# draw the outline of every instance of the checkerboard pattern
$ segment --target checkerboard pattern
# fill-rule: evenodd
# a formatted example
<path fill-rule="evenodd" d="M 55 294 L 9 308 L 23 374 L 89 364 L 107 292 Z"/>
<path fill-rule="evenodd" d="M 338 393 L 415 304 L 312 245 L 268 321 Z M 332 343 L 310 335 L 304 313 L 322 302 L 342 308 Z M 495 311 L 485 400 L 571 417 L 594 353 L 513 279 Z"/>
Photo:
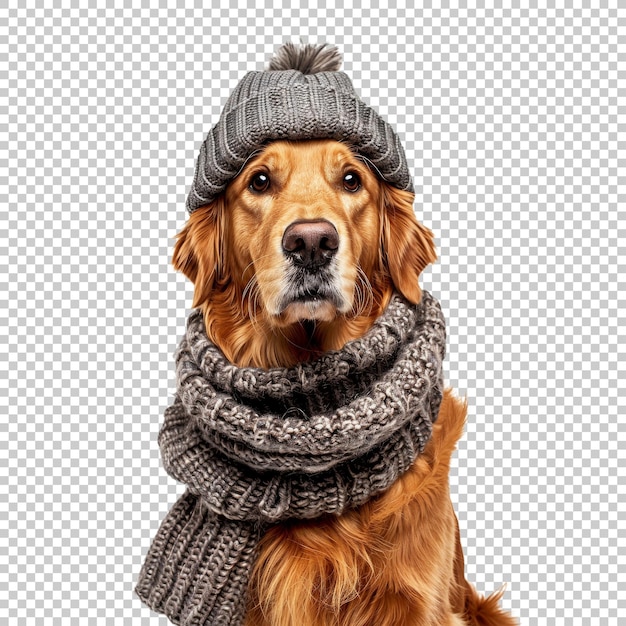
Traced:
<path fill-rule="evenodd" d="M 447 380 L 470 401 L 469 421 L 451 471 L 451 488 L 461 524 L 469 579 L 487 593 L 508 582 L 504 604 L 527 625 L 614 624 L 626 619 L 625 277 L 626 273 L 623 80 L 626 10 L 606 1 L 582 4 L 602 8 L 414 9 L 397 2 L 314 6 L 308 3 L 153 3 L 0 2 L 0 329 L 0 576 L 0 623 L 16 625 L 165 624 L 133 595 L 134 582 L 157 526 L 182 489 L 161 468 L 157 443 L 158 425 L 174 391 L 173 352 L 182 333 L 191 302 L 192 286 L 169 266 L 174 235 L 185 221 L 185 203 L 199 146 L 244 72 L 262 68 L 284 40 L 337 43 L 358 93 L 397 129 L 415 177 L 417 215 L 436 232 L 440 261 L 424 274 L 423 285 L 441 300 L 449 325 Z"/>

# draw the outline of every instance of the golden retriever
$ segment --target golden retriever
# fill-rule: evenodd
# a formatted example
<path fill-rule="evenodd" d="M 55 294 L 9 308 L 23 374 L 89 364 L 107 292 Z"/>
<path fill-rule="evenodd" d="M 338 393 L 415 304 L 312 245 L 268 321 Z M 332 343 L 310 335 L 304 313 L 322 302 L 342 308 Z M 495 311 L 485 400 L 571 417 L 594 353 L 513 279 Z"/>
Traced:
<path fill-rule="evenodd" d="M 436 257 L 432 233 L 414 218 L 412 193 L 394 188 L 378 178 L 374 167 L 342 142 L 325 140 L 275 141 L 253 156 L 219 198 L 193 212 L 177 239 L 172 264 L 189 277 L 195 286 L 193 306 L 202 308 L 208 336 L 235 365 L 266 368 L 290 366 L 316 357 L 364 334 L 384 310 L 395 289 L 414 304 L 420 301 L 419 275 Z M 483 599 L 466 580 L 457 520 L 449 495 L 448 478 L 450 458 L 463 429 L 467 407 L 447 390 L 429 444 L 410 470 L 383 494 L 344 515 L 282 524 L 272 528 L 261 540 L 260 553 L 251 576 L 246 626 L 411 626 L 512 625 L 518 623 L 498 607 L 502 591 Z"/>

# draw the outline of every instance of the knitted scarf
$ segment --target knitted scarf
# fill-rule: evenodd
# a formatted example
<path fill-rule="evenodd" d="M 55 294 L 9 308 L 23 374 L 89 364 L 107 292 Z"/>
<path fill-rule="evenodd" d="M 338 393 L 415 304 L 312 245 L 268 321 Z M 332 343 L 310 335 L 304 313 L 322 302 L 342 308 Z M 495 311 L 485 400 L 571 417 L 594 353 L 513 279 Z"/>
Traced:
<path fill-rule="evenodd" d="M 207 338 L 200 310 L 191 313 L 176 356 L 178 385 L 174 403 L 166 410 L 159 440 L 165 470 L 188 488 L 165 517 L 145 558 L 135 593 L 153 610 L 164 614 L 174 623 L 183 625 L 240 626 L 245 619 L 248 578 L 262 533 L 272 524 L 287 519 L 304 519 L 339 514 L 378 495 L 409 469 L 429 440 L 442 397 L 442 362 L 445 350 L 445 324 L 438 302 L 426 291 L 419 306 L 412 305 L 397 294 L 367 334 L 314 361 L 287 368 L 258 369 L 234 367 Z"/>

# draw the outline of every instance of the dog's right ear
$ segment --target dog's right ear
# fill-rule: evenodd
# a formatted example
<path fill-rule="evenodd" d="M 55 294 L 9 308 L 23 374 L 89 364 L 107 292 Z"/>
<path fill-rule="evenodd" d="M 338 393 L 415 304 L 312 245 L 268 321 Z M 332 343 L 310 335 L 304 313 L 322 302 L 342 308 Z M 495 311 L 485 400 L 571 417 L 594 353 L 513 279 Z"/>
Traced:
<path fill-rule="evenodd" d="M 175 269 L 182 272 L 193 282 L 195 287 L 192 307 L 197 307 L 207 301 L 211 292 L 222 276 L 223 270 L 223 257 L 222 253 L 223 235 L 223 223 L 224 201 L 222 195 L 210 204 L 200 207 L 192 212 L 184 228 L 176 237 L 172 263 Z"/>

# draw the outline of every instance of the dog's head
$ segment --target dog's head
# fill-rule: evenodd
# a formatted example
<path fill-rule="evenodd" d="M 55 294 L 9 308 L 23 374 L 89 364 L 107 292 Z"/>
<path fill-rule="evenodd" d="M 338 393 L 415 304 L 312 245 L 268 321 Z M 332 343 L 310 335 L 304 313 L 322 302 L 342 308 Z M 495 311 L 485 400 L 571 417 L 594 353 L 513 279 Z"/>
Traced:
<path fill-rule="evenodd" d="M 286 329 L 300 327 L 309 320 L 324 332 L 346 338 L 334 328 L 358 319 L 371 319 L 379 315 L 394 289 L 415 304 L 421 299 L 419 275 L 435 258 L 432 233 L 416 220 L 413 210 L 413 194 L 396 188 L 381 180 L 372 166 L 344 143 L 324 139 L 294 142 L 275 141 L 253 156 L 217 199 L 193 212 L 176 242 L 173 264 L 195 283 L 194 305 L 204 308 L 207 327 L 220 325 L 212 318 L 225 315 L 230 316 L 231 333 L 237 333 L 239 325 L 246 319 L 258 329 L 278 331 L 285 337 L 296 337 Z M 219 345 L 224 339 L 212 337 Z"/>

